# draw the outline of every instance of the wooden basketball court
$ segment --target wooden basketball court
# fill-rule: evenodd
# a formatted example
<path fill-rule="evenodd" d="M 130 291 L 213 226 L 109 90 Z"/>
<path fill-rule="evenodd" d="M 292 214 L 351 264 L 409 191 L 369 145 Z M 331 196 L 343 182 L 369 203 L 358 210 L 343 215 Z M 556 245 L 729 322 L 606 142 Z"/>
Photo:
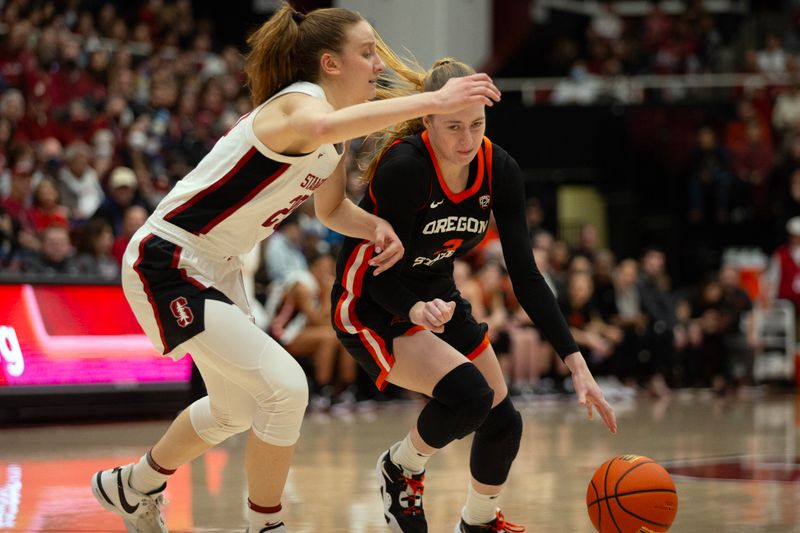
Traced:
<path fill-rule="evenodd" d="M 677 391 L 670 400 L 658 402 L 641 398 L 615 402 L 620 430 L 612 437 L 597 419 L 590 423 L 574 400 L 541 400 L 518 404 L 526 422 L 522 446 L 501 502 L 508 520 L 525 525 L 530 532 L 593 532 L 584 503 L 587 484 L 598 465 L 613 456 L 627 453 L 650 456 L 669 468 L 678 487 L 679 511 L 671 532 L 800 532 L 800 443 L 800 400 L 793 394 L 774 394 L 751 389 L 737 398 L 715 398 L 705 391 Z M 0 531 L 124 532 L 120 519 L 102 510 L 90 492 L 89 479 L 95 470 L 134 461 L 160 436 L 168 421 L 0 429 Z M 405 433 L 422 405 L 416 402 L 387 403 L 333 416 L 308 413 L 283 502 L 287 526 L 292 533 L 386 532 L 374 471 L 377 455 Z M 244 531 L 244 503 L 246 496 L 243 466 L 244 439 L 237 436 L 201 458 L 179 470 L 167 487 L 166 521 L 172 532 L 211 532 Z M 429 461 L 424 501 L 431 533 L 452 532 L 467 489 L 469 439 L 456 442 Z"/>

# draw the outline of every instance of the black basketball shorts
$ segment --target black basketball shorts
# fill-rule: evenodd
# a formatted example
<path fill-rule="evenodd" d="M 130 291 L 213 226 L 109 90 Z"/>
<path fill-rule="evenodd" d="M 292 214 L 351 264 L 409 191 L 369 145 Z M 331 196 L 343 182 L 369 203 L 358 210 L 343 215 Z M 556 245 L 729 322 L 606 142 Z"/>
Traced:
<path fill-rule="evenodd" d="M 393 338 L 414 334 L 424 329 L 402 317 L 396 316 L 368 298 L 355 296 L 336 283 L 332 293 L 332 321 L 338 337 L 348 351 L 373 380 L 379 390 L 383 390 L 387 386 L 386 379 L 394 363 L 393 348 Z M 455 290 L 442 300 L 455 302 L 456 306 L 452 319 L 446 324 L 443 333 L 435 334 L 465 356 L 469 360 L 476 358 L 489 345 L 487 324 L 477 322 L 471 313 L 471 305 Z"/>

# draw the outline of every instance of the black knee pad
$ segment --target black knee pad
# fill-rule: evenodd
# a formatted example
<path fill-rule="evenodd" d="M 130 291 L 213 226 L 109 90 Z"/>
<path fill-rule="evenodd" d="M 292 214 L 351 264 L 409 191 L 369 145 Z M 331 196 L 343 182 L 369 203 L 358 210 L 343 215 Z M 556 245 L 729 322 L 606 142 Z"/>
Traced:
<path fill-rule="evenodd" d="M 471 474 L 478 482 L 489 485 L 501 485 L 505 483 L 513 461 L 519 450 L 523 424 L 520 413 L 516 410 L 508 396 L 491 410 L 481 426 L 476 431 L 472 446 L 470 461 Z"/>
<path fill-rule="evenodd" d="M 490 411 L 494 393 L 479 370 L 471 363 L 464 363 L 451 371 L 438 382 L 433 391 L 434 398 L 428 403 L 419 416 L 417 427 L 422 439 L 432 447 L 441 448 L 453 440 L 462 438 L 474 431 L 482 424 Z"/>

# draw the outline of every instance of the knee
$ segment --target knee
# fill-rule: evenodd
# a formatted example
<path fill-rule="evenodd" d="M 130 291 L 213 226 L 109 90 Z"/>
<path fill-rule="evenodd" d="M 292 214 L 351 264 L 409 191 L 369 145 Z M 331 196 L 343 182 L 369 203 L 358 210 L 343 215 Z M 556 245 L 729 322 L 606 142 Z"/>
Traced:
<path fill-rule="evenodd" d="M 194 402 L 189 408 L 189 414 L 192 425 L 198 436 L 209 444 L 216 445 L 231 436 L 248 430 L 251 426 L 255 410 L 255 402 L 253 402 L 252 409 L 246 409 L 242 407 L 229 411 L 225 411 L 215 407 L 207 396 Z"/>
<path fill-rule="evenodd" d="M 504 438 L 510 442 L 516 442 L 516 447 L 518 448 L 522 433 L 523 424 L 520 413 L 515 408 L 509 396 L 506 396 L 501 402 L 490 411 L 479 428 L 475 431 L 483 436 Z"/>
<path fill-rule="evenodd" d="M 291 446 L 298 440 L 304 413 L 308 404 L 308 387 L 305 375 L 300 367 L 296 364 L 283 369 L 279 381 L 273 376 L 270 382 L 272 386 L 271 392 L 258 398 L 257 411 L 252 427 L 254 434 L 261 440 L 269 444 L 280 446 Z"/>
<path fill-rule="evenodd" d="M 307 377 L 298 363 L 292 359 L 291 363 L 282 368 L 279 376 L 270 376 L 271 393 L 263 395 L 257 399 L 259 410 L 273 412 L 304 412 L 307 406 L 309 397 Z"/>
<path fill-rule="evenodd" d="M 462 438 L 476 430 L 484 421 L 491 410 L 494 393 L 484 377 L 475 365 L 471 363 L 464 363 L 454 369 L 440 380 L 434 388 L 433 393 L 434 399 L 446 405 L 452 412 L 456 438 Z"/>
<path fill-rule="evenodd" d="M 501 485 L 505 482 L 512 463 L 519 451 L 523 427 L 521 415 L 514 407 L 508 396 L 493 408 L 480 427 L 476 430 L 472 449 L 478 452 L 472 454 L 471 463 L 471 471 L 476 480 L 482 483 L 490 485 Z"/>

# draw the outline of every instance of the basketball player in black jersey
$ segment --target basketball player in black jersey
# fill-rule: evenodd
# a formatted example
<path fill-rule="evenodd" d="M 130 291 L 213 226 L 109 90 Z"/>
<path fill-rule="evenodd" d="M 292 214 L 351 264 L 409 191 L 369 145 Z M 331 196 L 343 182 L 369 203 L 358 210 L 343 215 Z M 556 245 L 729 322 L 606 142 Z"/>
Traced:
<path fill-rule="evenodd" d="M 453 278 L 453 260 L 475 246 L 486 233 L 490 212 L 494 213 L 509 274 L 518 300 L 570 369 L 579 403 L 587 408 L 590 419 L 595 407 L 611 432 L 616 432 L 615 415 L 592 376 L 549 289 L 533 261 L 524 214 L 525 200 L 521 171 L 510 155 L 484 137 L 485 125 L 484 105 L 474 105 L 456 113 L 432 115 L 404 124 L 388 135 L 368 171 L 372 181 L 360 206 L 390 222 L 405 246 L 405 258 L 379 277 L 371 275 L 372 246 L 367 241 L 348 238 L 339 257 L 332 299 L 332 318 L 339 338 L 380 389 L 391 383 L 432 397 L 408 435 L 380 456 L 377 466 L 387 523 L 394 532 L 427 532 L 422 502 L 424 466 L 429 457 L 451 441 L 475 432 L 470 461 L 471 481 L 456 532 L 517 532 L 525 529 L 505 521 L 495 504 L 520 445 L 522 422 L 509 397 L 500 366 L 487 337 L 487 325 L 475 321 L 469 304 L 458 293 Z M 437 90 L 450 78 L 470 75 L 472 68 L 447 58 L 438 62 L 423 80 L 423 91 Z"/>

